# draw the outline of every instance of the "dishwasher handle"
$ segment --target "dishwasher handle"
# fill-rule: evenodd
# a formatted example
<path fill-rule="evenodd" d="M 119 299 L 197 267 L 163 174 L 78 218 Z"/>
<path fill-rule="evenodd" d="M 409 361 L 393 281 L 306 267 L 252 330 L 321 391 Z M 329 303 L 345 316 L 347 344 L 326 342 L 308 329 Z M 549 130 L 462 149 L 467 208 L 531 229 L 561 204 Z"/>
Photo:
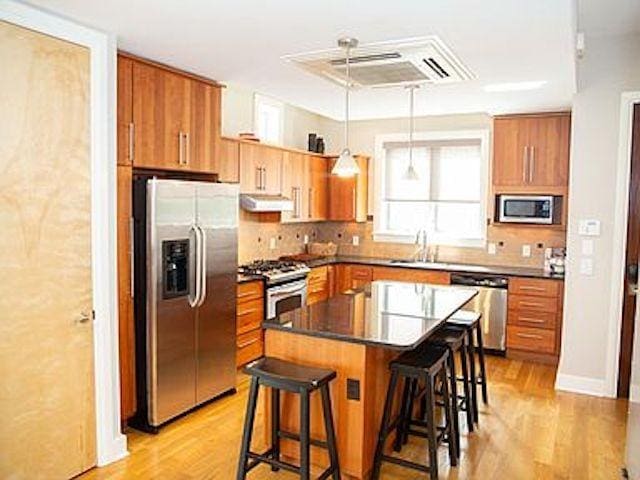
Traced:
<path fill-rule="evenodd" d="M 508 289 L 508 278 L 506 277 L 486 275 L 458 274 L 451 274 L 451 285 L 462 285 L 467 286 L 491 288 L 504 289 Z"/>

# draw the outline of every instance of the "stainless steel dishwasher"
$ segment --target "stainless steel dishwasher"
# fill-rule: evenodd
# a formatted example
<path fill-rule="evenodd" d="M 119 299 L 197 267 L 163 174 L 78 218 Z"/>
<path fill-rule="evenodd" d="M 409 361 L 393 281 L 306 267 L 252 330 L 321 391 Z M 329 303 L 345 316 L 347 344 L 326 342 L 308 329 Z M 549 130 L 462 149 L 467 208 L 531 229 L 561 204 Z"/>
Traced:
<path fill-rule="evenodd" d="M 474 311 L 482 313 L 482 326 L 484 349 L 489 353 L 504 354 L 506 350 L 507 293 L 508 278 L 503 276 L 469 273 L 451 274 L 451 285 L 474 287 L 479 290 L 479 294 L 473 299 L 462 307 L 462 310 Z"/>

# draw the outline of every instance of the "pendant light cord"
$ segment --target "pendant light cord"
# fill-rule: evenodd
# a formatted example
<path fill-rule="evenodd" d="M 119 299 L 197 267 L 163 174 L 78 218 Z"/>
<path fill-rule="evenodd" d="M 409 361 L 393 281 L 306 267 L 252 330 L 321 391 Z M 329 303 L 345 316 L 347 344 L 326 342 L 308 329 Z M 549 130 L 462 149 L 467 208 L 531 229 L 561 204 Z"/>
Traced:
<path fill-rule="evenodd" d="M 345 104 L 345 148 L 349 148 L 349 116 L 350 112 L 349 110 L 350 88 L 350 53 L 351 47 L 347 45 L 346 50 L 346 81 Z"/>
<path fill-rule="evenodd" d="M 410 114 L 409 123 L 410 121 L 409 130 L 409 162 L 410 168 L 413 167 L 413 146 L 414 124 L 414 91 L 417 86 L 413 85 L 408 88 L 410 88 Z"/>

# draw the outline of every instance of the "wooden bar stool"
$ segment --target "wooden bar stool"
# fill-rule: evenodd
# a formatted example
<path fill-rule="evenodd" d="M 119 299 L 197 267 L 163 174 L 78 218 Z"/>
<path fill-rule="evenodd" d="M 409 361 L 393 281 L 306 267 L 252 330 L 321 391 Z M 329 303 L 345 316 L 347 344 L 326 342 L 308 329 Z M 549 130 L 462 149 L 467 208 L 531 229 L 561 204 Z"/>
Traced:
<path fill-rule="evenodd" d="M 310 445 L 328 449 L 330 465 L 317 479 L 322 480 L 331 477 L 335 480 L 340 480 L 340 471 L 329 389 L 329 384 L 336 376 L 336 372 L 331 370 L 300 365 L 269 357 L 265 357 L 247 365 L 243 371 L 252 377 L 245 420 L 243 437 L 236 479 L 244 480 L 248 472 L 262 462 L 271 465 L 273 472 L 282 469 L 299 474 L 301 479 L 310 480 Z M 250 450 L 256 406 L 260 385 L 271 387 L 271 446 L 266 452 L 259 454 Z M 280 390 L 291 392 L 300 395 L 300 435 L 280 429 Z M 326 441 L 310 439 L 310 411 L 309 407 L 310 395 L 314 390 L 320 390 L 326 434 Z M 280 460 L 280 438 L 296 440 L 300 442 L 300 467 Z"/>
<path fill-rule="evenodd" d="M 432 480 L 438 479 L 437 449 L 442 442 L 447 441 L 451 465 L 456 467 L 458 455 L 454 438 L 452 399 L 449 395 L 446 364 L 450 353 L 446 348 L 425 346 L 403 354 L 390 364 L 391 372 L 375 454 L 372 480 L 380 479 L 380 470 L 383 461 L 428 473 Z M 428 465 L 421 464 L 385 454 L 384 449 L 387 438 L 395 429 L 396 435 L 393 449 L 399 449 L 402 443 L 399 439 L 399 435 L 415 435 L 428 438 Z M 426 411 L 424 421 L 414 421 L 407 401 L 412 395 L 419 399 L 425 398 Z M 436 414 L 436 393 L 437 381 L 441 384 L 445 417 L 445 425 L 438 429 Z M 403 399 L 399 412 L 393 419 L 393 401 L 398 383 L 401 378 L 404 382 Z M 426 428 L 426 432 L 411 429 L 412 424 Z M 419 384 L 424 385 L 423 390 L 418 392 Z"/>
<path fill-rule="evenodd" d="M 481 313 L 461 310 L 447 321 L 448 324 L 466 329 L 468 333 L 468 342 L 471 368 L 475 374 L 476 360 L 479 365 L 479 371 L 476 375 L 476 385 L 481 386 L 482 397 L 483 403 L 488 404 L 488 395 L 487 378 L 485 362 L 485 355 L 483 341 L 482 324 L 481 320 L 482 316 Z M 477 401 L 476 399 L 476 414 L 477 416 Z M 476 423 L 479 420 L 476 416 Z M 478 387 L 474 386 L 474 390 Z M 477 394 L 473 395 L 477 398 Z"/>

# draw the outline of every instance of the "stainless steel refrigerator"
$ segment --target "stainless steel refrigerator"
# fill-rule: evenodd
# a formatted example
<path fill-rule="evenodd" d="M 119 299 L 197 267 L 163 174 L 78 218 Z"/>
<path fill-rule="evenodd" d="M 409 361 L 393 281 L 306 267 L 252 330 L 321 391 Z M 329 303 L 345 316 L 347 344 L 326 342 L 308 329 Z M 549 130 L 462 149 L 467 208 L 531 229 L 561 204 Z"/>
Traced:
<path fill-rule="evenodd" d="M 137 413 L 132 422 L 133 427 L 155 432 L 160 425 L 219 395 L 235 389 L 237 240 L 239 197 L 238 186 L 207 182 L 150 178 L 141 177 L 134 181 L 134 286 L 136 327 Z"/>

